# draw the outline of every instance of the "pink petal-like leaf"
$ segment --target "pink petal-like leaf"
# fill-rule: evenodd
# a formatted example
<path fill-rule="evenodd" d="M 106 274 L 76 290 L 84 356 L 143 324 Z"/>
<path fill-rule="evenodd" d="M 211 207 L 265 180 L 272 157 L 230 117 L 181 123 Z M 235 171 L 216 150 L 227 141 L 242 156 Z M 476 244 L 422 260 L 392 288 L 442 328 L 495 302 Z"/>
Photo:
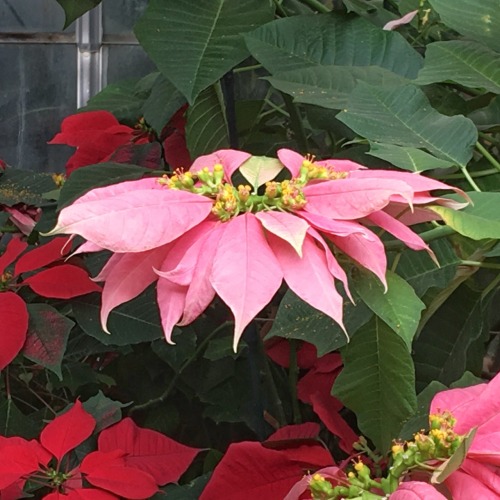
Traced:
<path fill-rule="evenodd" d="M 498 500 L 500 492 L 490 489 L 487 485 L 483 483 L 482 479 L 466 473 L 459 469 L 446 479 L 444 483 L 451 495 L 450 497 L 454 500 L 467 500 L 471 499 L 492 500 Z M 427 500 L 427 497 L 417 497 L 415 498 L 410 498 L 409 500 Z M 403 496 L 403 500 L 407 500 Z"/>
<path fill-rule="evenodd" d="M 61 259 L 70 251 L 70 246 L 68 245 L 69 237 L 59 237 L 39 246 L 20 257 L 16 263 L 14 271 L 16 275 L 26 272 L 42 268 L 56 261 Z"/>
<path fill-rule="evenodd" d="M 253 214 L 247 213 L 227 222 L 214 260 L 210 280 L 214 289 L 221 298 L 231 309 L 235 317 L 235 327 L 233 347 L 236 352 L 238 342 L 246 326 L 271 300 L 281 284 L 283 276 L 280 266 L 268 244 L 261 225 Z M 280 240 L 290 251 L 297 255 L 294 249 L 287 243 Z"/>
<path fill-rule="evenodd" d="M 366 167 L 350 160 L 340 159 L 327 159 L 325 160 L 321 160 L 314 163 L 318 164 L 318 165 L 327 167 L 337 172 L 350 172 L 358 170 L 365 170 Z"/>
<path fill-rule="evenodd" d="M 309 225 L 306 221 L 294 215 L 283 212 L 268 211 L 266 212 L 258 212 L 255 215 L 260 221 L 265 229 L 289 243 L 297 252 L 300 257 L 302 257 L 302 247 Z"/>
<path fill-rule="evenodd" d="M 91 242 L 86 242 L 81 245 L 72 253 L 68 256 L 66 260 L 76 255 L 78 255 L 84 253 L 91 253 L 98 252 L 104 250 L 103 248 L 96 244 Z"/>
<path fill-rule="evenodd" d="M 44 297 L 53 298 L 67 299 L 94 292 L 100 292 L 101 288 L 89 278 L 87 271 L 81 268 L 71 264 L 62 264 L 44 270 L 24 280 L 22 284 L 29 285 L 34 292 Z"/>
<path fill-rule="evenodd" d="M 313 227 L 322 232 L 337 236 L 348 236 L 352 234 L 369 235 L 370 231 L 356 221 L 333 220 L 320 214 L 310 213 L 303 210 L 296 213 L 303 218 Z"/>
<path fill-rule="evenodd" d="M 214 258 L 217 251 L 220 239 L 224 232 L 224 225 L 217 225 L 203 242 L 203 251 L 199 253 L 192 279 L 186 294 L 182 320 L 178 325 L 185 325 L 189 324 L 197 318 L 209 305 L 214 298 L 216 293 L 210 281 L 210 277 Z"/>
<path fill-rule="evenodd" d="M 245 161 L 251 157 L 251 154 L 242 151 L 229 149 L 223 149 L 210 154 L 199 157 L 195 160 L 190 168 L 191 172 L 196 173 L 205 167 L 212 171 L 215 164 L 221 164 L 224 169 L 224 177 L 227 182 L 231 182 L 231 176 Z"/>
<path fill-rule="evenodd" d="M 409 185 L 401 181 L 387 179 L 381 182 L 376 179 L 350 178 L 323 182 L 306 185 L 303 189 L 307 202 L 305 208 L 307 212 L 319 214 L 333 219 L 348 220 L 359 219 L 383 208 L 389 203 L 394 195 L 400 195 L 411 204 L 413 192 Z"/>
<path fill-rule="evenodd" d="M 92 190 L 61 211 L 56 227 L 49 234 L 78 234 L 97 245 L 116 252 L 139 252 L 148 250 L 171 242 L 202 221 L 211 213 L 212 201 L 204 196 L 184 191 L 170 189 L 159 184 L 157 179 L 143 179 L 138 181 L 131 181 Z"/>
<path fill-rule="evenodd" d="M 151 475 L 139 469 L 118 464 L 116 458 L 117 458 L 116 451 L 107 452 L 97 451 L 86 456 L 83 460 L 80 467 L 81 472 L 85 475 L 86 480 L 93 485 L 111 492 L 128 499 L 147 499 L 154 495 L 158 490 L 155 480 Z"/>
<path fill-rule="evenodd" d="M 58 461 L 68 452 L 75 448 L 91 435 L 95 427 L 96 423 L 93 417 L 84 410 L 80 401 L 76 401 L 74 405 L 65 413 L 57 417 L 46 426 L 42 431 L 40 437 L 40 441 L 43 446 L 55 456 Z"/>
<path fill-rule="evenodd" d="M 199 500 L 219 500 L 227 497 L 233 500 L 247 500 L 251 499 L 268 500 L 276 500 L 284 497 L 290 489 L 303 475 L 302 468 L 296 463 L 289 460 L 282 452 L 266 449 L 258 442 L 242 442 L 230 445 L 225 455 L 215 469 Z"/>
<path fill-rule="evenodd" d="M 120 449 L 127 453 L 124 458 L 126 466 L 136 468 L 146 472 L 153 476 L 157 484 L 162 485 L 173 482 L 177 482 L 181 476 L 187 469 L 200 450 L 181 444 L 154 430 L 139 428 L 130 418 L 126 418 L 117 424 L 102 431 L 98 440 L 98 450 L 105 452 Z"/>
<path fill-rule="evenodd" d="M 303 247 L 304 258 L 300 258 L 290 245 L 270 233 L 269 240 L 274 253 L 278 259 L 286 282 L 292 291 L 296 293 L 301 299 L 332 318 L 343 328 L 342 317 L 342 298 L 335 288 L 334 280 L 329 270 L 324 252 L 317 247 L 312 237 L 307 234 Z"/>
<path fill-rule="evenodd" d="M 500 498 L 500 476 L 498 472 L 498 467 L 494 467 L 491 463 L 486 464 L 480 463 L 475 460 L 467 458 L 461 465 L 461 470 L 471 476 L 478 480 L 487 488 L 493 492 Z M 452 481 L 452 475 L 447 479 Z"/>
<path fill-rule="evenodd" d="M 178 323 L 182 316 L 184 310 L 186 295 L 188 287 L 171 282 L 167 279 L 160 277 L 157 283 L 157 300 L 160 312 L 162 326 L 167 343 L 173 344 L 171 339 L 174 326 Z"/>
<path fill-rule="evenodd" d="M 446 497 L 440 493 L 430 484 L 418 481 L 410 481 L 401 483 L 396 491 L 390 495 L 391 500 L 446 500 Z M 480 498 L 475 496 L 469 498 Z M 452 497 L 455 498 L 458 500 L 458 497 Z"/>
<path fill-rule="evenodd" d="M 298 176 L 305 157 L 294 151 L 286 148 L 282 148 L 277 151 L 277 155 L 282 164 L 290 171 L 293 178 Z"/>
<path fill-rule="evenodd" d="M 8 266 L 17 259 L 17 258 L 28 246 L 28 244 L 17 237 L 12 237 L 7 246 L 4 252 L 0 256 L 0 274 L 3 273 Z"/>
<path fill-rule="evenodd" d="M 0 293 L 0 323 L 1 327 L 0 340 L 0 370 L 3 370 L 16 356 L 22 348 L 25 342 L 28 328 L 28 311 L 25 303 L 19 296 L 12 292 L 9 291 Z"/>
<path fill-rule="evenodd" d="M 412 21 L 417 14 L 418 13 L 418 9 L 409 12 L 405 15 L 400 18 L 390 21 L 383 26 L 383 30 L 389 30 L 387 31 L 393 30 L 399 27 L 400 26 L 408 24 Z"/>
<path fill-rule="evenodd" d="M 143 252 L 122 254 L 114 261 L 114 265 L 110 266 L 106 275 L 106 280 L 102 292 L 102 306 L 100 312 L 100 318 L 103 329 L 107 332 L 106 324 L 110 311 L 119 305 L 132 299 L 140 294 L 152 283 L 159 278 L 153 269 L 159 267 L 169 250 L 168 245 L 167 245 Z"/>
<path fill-rule="evenodd" d="M 385 230 L 406 244 L 410 248 L 414 250 L 427 250 L 431 256 L 435 256 L 429 247 L 422 239 L 422 238 L 415 233 L 404 224 L 383 211 L 377 211 L 379 212 L 374 212 L 367 217 L 368 220 Z"/>

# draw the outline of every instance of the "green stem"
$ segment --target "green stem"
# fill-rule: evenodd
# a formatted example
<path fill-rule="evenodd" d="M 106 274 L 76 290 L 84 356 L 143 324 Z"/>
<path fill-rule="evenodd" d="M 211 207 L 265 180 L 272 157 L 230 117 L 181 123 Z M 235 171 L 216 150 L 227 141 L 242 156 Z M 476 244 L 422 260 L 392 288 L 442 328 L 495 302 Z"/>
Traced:
<path fill-rule="evenodd" d="M 290 117 L 290 124 L 295 136 L 299 148 L 305 155 L 309 150 L 308 141 L 305 132 L 302 119 L 299 112 L 297 106 L 293 102 L 292 98 L 288 94 L 282 93 L 281 94 Z"/>
<path fill-rule="evenodd" d="M 487 176 L 495 174 L 498 174 L 498 170 L 495 168 L 490 168 L 492 169 L 487 169 L 476 172 L 470 172 L 469 175 L 474 178 L 478 178 Z M 437 178 L 441 180 L 454 179 L 462 179 L 464 175 L 460 174 L 447 174 L 449 175 L 434 176 Z"/>
<path fill-rule="evenodd" d="M 488 296 L 488 294 L 498 286 L 500 282 L 500 272 L 488 285 L 482 292 L 481 295 L 481 299 L 483 299 Z"/>
<path fill-rule="evenodd" d="M 477 261 L 463 260 L 461 262 L 460 260 L 460 265 L 464 265 L 467 266 L 484 268 L 489 269 L 499 269 L 500 271 L 500 264 Z"/>
<path fill-rule="evenodd" d="M 484 146 L 478 141 L 477 143 L 476 141 L 476 147 L 490 163 L 493 167 L 500 171 L 500 162 L 494 158 Z"/>
<path fill-rule="evenodd" d="M 471 176 L 466 168 L 467 167 L 461 166 L 460 168 L 465 178 L 466 178 L 470 185 L 475 191 L 480 192 L 481 192 L 481 190 L 477 185 Z"/>
<path fill-rule="evenodd" d="M 298 402 L 297 387 L 299 371 L 297 360 L 297 351 L 298 343 L 296 339 L 290 339 L 289 342 L 290 349 L 289 364 L 289 375 L 288 373 L 289 388 L 292 401 L 293 423 L 297 424 L 301 423 L 301 417 L 299 404 Z"/>
<path fill-rule="evenodd" d="M 331 10 L 318 0 L 302 0 L 302 2 L 312 8 L 321 13 L 327 13 L 331 12 Z"/>
<path fill-rule="evenodd" d="M 479 131 L 478 133 L 479 137 L 483 138 L 486 141 L 497 146 L 500 146 L 500 140 L 497 139 L 493 137 L 488 134 Z"/>
<path fill-rule="evenodd" d="M 2 226 L 4 227 L 0 227 L 0 233 L 13 233 L 20 232 L 18 228 L 14 226 Z"/>
<path fill-rule="evenodd" d="M 427 243 L 436 239 L 442 238 L 456 233 L 456 231 L 449 226 L 441 226 L 419 234 L 419 236 Z M 407 247 L 399 240 L 392 240 L 384 242 L 385 250 L 397 250 Z"/>
<path fill-rule="evenodd" d="M 284 17 L 288 17 L 288 16 L 285 10 L 282 5 L 280 0 L 274 0 L 274 5 L 275 3 L 277 13 L 281 16 Z"/>
<path fill-rule="evenodd" d="M 180 376 L 189 365 L 197 359 L 199 355 L 205 348 L 209 342 L 215 335 L 228 326 L 234 323 L 227 321 L 215 329 L 207 336 L 203 340 L 199 345 L 191 357 L 187 359 L 171 379 L 169 384 L 164 392 L 158 397 L 150 400 L 142 404 L 135 405 L 129 409 L 129 415 L 135 412 L 145 410 L 160 404 L 166 400 L 174 388 Z"/>
<path fill-rule="evenodd" d="M 265 98 L 265 102 L 269 107 L 273 108 L 272 109 L 266 112 L 261 113 L 259 117 L 262 117 L 275 111 L 289 118 L 289 114 L 285 111 L 279 106 L 274 103 L 270 100 Z"/>
<path fill-rule="evenodd" d="M 233 71 L 233 73 L 241 73 L 243 72 L 250 71 L 262 68 L 264 66 L 261 64 L 254 64 L 256 65 L 242 66 L 244 67 L 235 68 Z"/>

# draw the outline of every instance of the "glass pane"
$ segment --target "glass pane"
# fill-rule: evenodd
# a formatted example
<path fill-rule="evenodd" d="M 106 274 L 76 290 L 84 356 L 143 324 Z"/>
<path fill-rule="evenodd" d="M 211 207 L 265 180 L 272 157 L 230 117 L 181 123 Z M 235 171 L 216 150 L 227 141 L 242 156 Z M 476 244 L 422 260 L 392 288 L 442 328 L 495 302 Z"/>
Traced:
<path fill-rule="evenodd" d="M 119 34 L 131 32 L 134 25 L 146 7 L 147 5 L 147 0 L 107 0 L 103 2 L 103 30 L 105 34 Z"/>
<path fill-rule="evenodd" d="M 0 73 L 0 156 L 9 164 L 16 167 L 37 171 L 62 171 L 72 149 L 64 146 L 48 146 L 47 142 L 59 131 L 61 122 L 64 117 L 75 112 L 76 106 L 76 50 L 74 46 L 64 45 L 6 45 L 0 46 L 0 67 L 10 69 Z"/>
<path fill-rule="evenodd" d="M 0 0 L 0 32 L 61 32 L 64 25 L 65 16 L 62 7 L 54 0 Z M 74 24 L 64 31 L 67 32 L 74 32 Z"/>
<path fill-rule="evenodd" d="M 157 69 L 154 64 L 148 57 L 140 46 L 119 45 L 115 46 L 112 45 L 105 48 L 108 52 L 107 58 L 108 62 L 107 75 L 107 83 L 115 83 L 121 80 L 141 77 Z"/>

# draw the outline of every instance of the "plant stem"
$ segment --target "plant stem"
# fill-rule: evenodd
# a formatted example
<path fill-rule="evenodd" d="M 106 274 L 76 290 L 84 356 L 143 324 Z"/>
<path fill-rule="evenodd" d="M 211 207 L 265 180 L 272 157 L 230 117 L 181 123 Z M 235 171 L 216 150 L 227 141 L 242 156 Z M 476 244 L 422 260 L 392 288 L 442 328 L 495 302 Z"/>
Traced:
<path fill-rule="evenodd" d="M 330 9 L 323 4 L 318 0 L 302 0 L 302 2 L 312 8 L 321 13 L 327 13 L 331 12 Z"/>
<path fill-rule="evenodd" d="M 490 168 L 492 169 L 487 169 L 476 172 L 470 172 L 469 175 L 474 178 L 484 177 L 489 175 L 498 174 L 498 170 L 495 168 Z M 460 174 L 450 174 L 446 175 L 437 176 L 435 177 L 441 180 L 452 179 L 462 179 L 464 175 Z"/>
<path fill-rule="evenodd" d="M 289 118 L 289 114 L 279 106 L 274 103 L 270 100 L 269 99 L 265 99 L 265 103 L 270 107 L 273 109 L 266 112 L 261 113 L 261 117 L 271 113 L 271 112 L 275 111 Z"/>
<path fill-rule="evenodd" d="M 449 226 L 439 226 L 439 227 L 429 230 L 419 234 L 420 237 L 427 243 L 434 240 L 451 235 L 457 232 Z M 384 242 L 385 250 L 396 250 L 407 247 L 399 240 L 392 240 Z"/>
<path fill-rule="evenodd" d="M 166 400 L 172 391 L 180 376 L 189 365 L 198 358 L 199 354 L 203 351 L 211 339 L 218 333 L 225 328 L 233 324 L 232 322 L 227 321 L 215 329 L 208 335 L 203 340 L 199 345 L 192 356 L 188 358 L 171 379 L 169 384 L 164 392 L 158 397 L 150 400 L 142 404 L 135 405 L 129 409 L 129 415 L 135 412 L 145 410 L 160 404 Z"/>
<path fill-rule="evenodd" d="M 500 264 L 477 261 L 463 260 L 461 262 L 460 260 L 460 265 L 490 269 L 496 269 L 500 270 Z"/>
<path fill-rule="evenodd" d="M 250 71 L 262 68 L 264 66 L 261 64 L 254 64 L 256 65 L 242 66 L 244 67 L 235 68 L 233 71 L 233 73 L 241 73 L 243 72 Z"/>
<path fill-rule="evenodd" d="M 493 290 L 499 285 L 500 281 L 500 272 L 488 285 L 482 292 L 481 295 L 481 299 L 483 299 Z"/>
<path fill-rule="evenodd" d="M 477 185 L 469 173 L 466 168 L 461 166 L 460 168 L 465 178 L 466 178 L 470 185 L 475 191 L 480 192 L 481 192 L 481 190 Z"/>
<path fill-rule="evenodd" d="M 19 232 L 19 229 L 17 227 L 13 226 L 2 226 L 4 227 L 0 227 L 0 233 L 14 233 Z"/>
<path fill-rule="evenodd" d="M 293 102 L 292 98 L 288 94 L 282 93 L 281 94 L 290 117 L 290 124 L 295 136 L 299 148 L 305 155 L 309 150 L 308 141 L 305 132 L 302 119 L 296 105 Z"/>
<path fill-rule="evenodd" d="M 485 141 L 490 142 L 490 143 L 495 145 L 500 146 L 500 140 L 497 139 L 483 132 L 479 132 L 478 131 L 479 137 L 483 138 Z"/>
<path fill-rule="evenodd" d="M 476 141 L 476 147 L 483 155 L 489 162 L 493 167 L 500 171 L 500 162 L 494 158 L 484 146 L 478 141 L 477 143 Z"/>

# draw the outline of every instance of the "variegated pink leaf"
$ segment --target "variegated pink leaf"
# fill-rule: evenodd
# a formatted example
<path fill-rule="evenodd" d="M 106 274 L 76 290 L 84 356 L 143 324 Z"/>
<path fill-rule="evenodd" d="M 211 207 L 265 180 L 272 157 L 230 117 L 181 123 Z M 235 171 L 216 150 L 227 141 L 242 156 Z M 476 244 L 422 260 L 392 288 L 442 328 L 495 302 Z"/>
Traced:
<path fill-rule="evenodd" d="M 148 250 L 171 242 L 202 221 L 211 213 L 212 201 L 200 195 L 184 191 L 174 190 L 159 185 L 157 179 L 143 179 L 138 181 L 133 181 L 96 189 L 88 193 L 71 205 L 61 211 L 56 227 L 49 234 L 78 234 L 97 245 L 116 252 L 139 252 Z"/>
<path fill-rule="evenodd" d="M 292 291 L 308 304 L 329 316 L 344 329 L 342 319 L 342 298 L 335 287 L 334 280 L 329 269 L 324 252 L 316 246 L 313 238 L 307 235 L 304 241 L 303 251 L 304 255 L 301 259 L 290 245 L 270 233 L 269 239 L 272 249 L 279 262 L 286 282 Z"/>
<path fill-rule="evenodd" d="M 349 178 L 310 184 L 303 189 L 307 202 L 304 210 L 308 212 L 322 215 L 333 219 L 348 220 L 359 219 L 386 206 L 394 195 L 400 195 L 411 204 L 413 193 L 409 185 L 402 181 L 388 180 L 384 182 L 377 182 L 372 179 Z"/>
<path fill-rule="evenodd" d="M 258 212 L 255 215 L 260 221 L 265 229 L 289 243 L 297 252 L 299 256 L 302 256 L 302 247 L 309 225 L 305 220 L 299 218 L 294 215 L 284 212 L 268 211 L 266 212 Z"/>
<path fill-rule="evenodd" d="M 227 223 L 214 259 L 210 280 L 217 293 L 233 312 L 235 319 L 235 327 L 233 347 L 236 352 L 238 342 L 246 326 L 271 300 L 281 284 L 283 275 L 277 260 L 269 246 L 260 223 L 253 214 L 247 213 L 232 219 Z M 296 254 L 295 250 L 286 243 L 291 252 Z"/>

